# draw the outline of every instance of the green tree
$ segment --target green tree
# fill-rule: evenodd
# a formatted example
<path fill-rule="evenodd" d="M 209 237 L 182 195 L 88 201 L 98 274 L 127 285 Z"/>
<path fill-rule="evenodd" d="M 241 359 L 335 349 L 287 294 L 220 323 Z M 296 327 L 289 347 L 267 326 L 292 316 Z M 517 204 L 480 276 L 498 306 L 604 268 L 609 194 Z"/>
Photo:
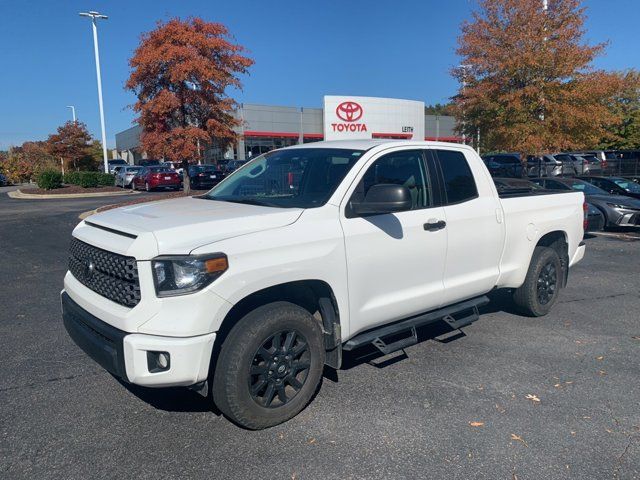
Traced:
<path fill-rule="evenodd" d="M 455 106 L 450 103 L 445 104 L 435 103 L 437 104 L 425 106 L 425 114 L 428 115 L 453 116 L 455 113 Z"/>
<path fill-rule="evenodd" d="M 635 70 L 631 70 L 621 74 L 623 81 L 623 87 L 611 103 L 611 109 L 616 117 L 618 117 L 618 121 L 611 125 L 606 136 L 600 144 L 600 148 L 607 149 L 635 149 L 640 148 L 640 72 Z"/>

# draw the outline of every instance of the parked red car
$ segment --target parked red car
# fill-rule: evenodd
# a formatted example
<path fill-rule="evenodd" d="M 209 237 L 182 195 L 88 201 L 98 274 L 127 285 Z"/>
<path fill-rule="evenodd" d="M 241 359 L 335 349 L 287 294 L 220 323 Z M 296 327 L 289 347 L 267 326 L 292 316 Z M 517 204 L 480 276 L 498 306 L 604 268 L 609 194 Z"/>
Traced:
<path fill-rule="evenodd" d="M 178 190 L 181 186 L 181 178 L 175 171 L 167 167 L 157 166 L 149 166 L 141 169 L 132 180 L 131 187 L 133 190 L 144 189 L 148 191 L 156 189 L 171 189 Z"/>

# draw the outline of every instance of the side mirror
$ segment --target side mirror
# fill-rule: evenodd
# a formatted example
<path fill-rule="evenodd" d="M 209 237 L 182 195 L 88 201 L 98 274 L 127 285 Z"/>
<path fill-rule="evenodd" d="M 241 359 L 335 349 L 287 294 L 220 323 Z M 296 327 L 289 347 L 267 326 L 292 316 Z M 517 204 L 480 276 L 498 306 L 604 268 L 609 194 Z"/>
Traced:
<path fill-rule="evenodd" d="M 410 210 L 412 206 L 412 198 L 409 189 L 405 186 L 393 184 L 378 184 L 370 187 L 363 201 L 359 202 L 351 202 L 351 211 L 357 215 L 362 215 L 385 214 Z"/>

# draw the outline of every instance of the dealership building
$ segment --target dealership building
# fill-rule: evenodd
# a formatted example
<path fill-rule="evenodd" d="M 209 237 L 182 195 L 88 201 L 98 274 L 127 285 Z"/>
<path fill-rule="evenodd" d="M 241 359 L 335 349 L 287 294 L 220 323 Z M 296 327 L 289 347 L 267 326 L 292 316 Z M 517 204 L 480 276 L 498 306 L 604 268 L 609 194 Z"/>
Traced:
<path fill-rule="evenodd" d="M 324 96 L 323 108 L 269 106 L 253 104 L 241 104 L 236 113 L 241 122 L 238 132 L 238 142 L 230 149 L 222 151 L 210 146 L 203 154 L 208 162 L 223 158 L 245 160 L 276 148 L 325 140 L 384 138 L 391 139 L 435 140 L 453 142 L 461 142 L 455 131 L 455 118 L 450 116 L 426 115 L 424 102 L 419 101 L 372 97 L 344 96 Z M 135 126 L 116 134 L 116 148 L 119 156 L 132 164 L 147 158 L 140 145 L 141 126 Z"/>

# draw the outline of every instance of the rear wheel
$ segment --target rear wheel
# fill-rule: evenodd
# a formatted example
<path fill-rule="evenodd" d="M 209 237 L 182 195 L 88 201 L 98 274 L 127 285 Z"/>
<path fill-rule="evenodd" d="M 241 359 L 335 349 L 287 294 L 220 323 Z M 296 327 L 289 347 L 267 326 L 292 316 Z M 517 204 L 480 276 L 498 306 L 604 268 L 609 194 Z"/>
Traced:
<path fill-rule="evenodd" d="M 547 247 L 536 247 L 523 285 L 515 290 L 513 297 L 515 303 L 523 313 L 529 316 L 536 317 L 547 315 L 557 300 L 564 272 L 560 258 L 554 249 Z"/>
<path fill-rule="evenodd" d="M 303 308 L 287 302 L 275 302 L 258 308 L 243 317 L 233 328 L 223 343 L 216 365 L 213 382 L 213 398 L 219 409 L 230 419 L 243 427 L 251 429 L 263 429 L 279 424 L 295 416 L 307 405 L 317 389 L 321 378 L 325 356 L 320 325 L 316 319 Z"/>

